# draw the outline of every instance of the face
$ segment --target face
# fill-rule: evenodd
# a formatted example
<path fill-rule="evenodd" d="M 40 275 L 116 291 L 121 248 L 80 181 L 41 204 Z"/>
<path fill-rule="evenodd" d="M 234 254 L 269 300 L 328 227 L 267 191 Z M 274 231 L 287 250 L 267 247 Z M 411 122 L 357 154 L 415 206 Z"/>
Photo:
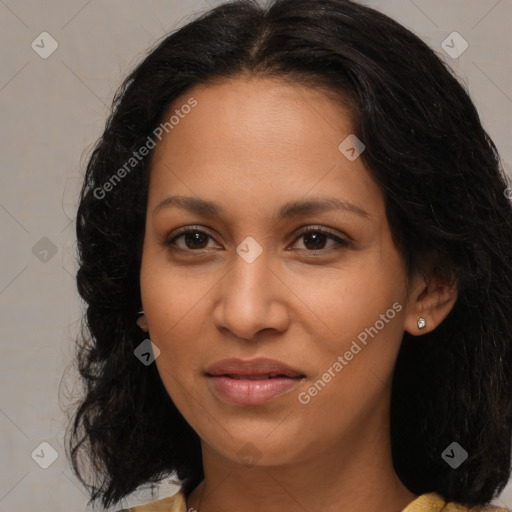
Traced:
<path fill-rule="evenodd" d="M 332 450 L 334 445 L 355 446 L 355 440 L 383 431 L 389 408 L 390 379 L 403 334 L 407 295 L 404 264 L 393 242 L 385 213 L 384 197 L 359 158 L 354 158 L 351 144 L 340 145 L 353 131 L 350 113 L 320 91 L 277 80 L 259 78 L 237 79 L 193 88 L 172 105 L 183 114 L 156 147 L 152 160 L 141 274 L 142 301 L 152 342 L 161 350 L 156 362 L 162 381 L 175 404 L 206 446 L 231 462 L 241 461 L 246 451 L 261 464 L 273 465 L 299 462 Z M 207 375 L 213 364 L 231 357 L 246 361 L 267 357 L 296 371 L 297 378 L 277 378 L 257 382 L 232 368 L 221 378 Z M 197 103 L 192 109 L 182 108 L 192 97 Z"/>

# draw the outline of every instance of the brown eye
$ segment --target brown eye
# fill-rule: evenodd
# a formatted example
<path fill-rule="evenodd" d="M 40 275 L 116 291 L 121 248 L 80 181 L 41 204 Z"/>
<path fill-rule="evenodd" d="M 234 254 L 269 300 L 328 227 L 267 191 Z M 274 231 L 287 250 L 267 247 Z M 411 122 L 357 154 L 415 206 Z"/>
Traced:
<path fill-rule="evenodd" d="M 183 238 L 188 249 L 200 249 L 205 248 L 208 242 L 208 235 L 201 232 L 187 232 L 181 235 Z"/>
<path fill-rule="evenodd" d="M 304 240 L 303 244 L 307 251 L 308 252 L 320 251 L 321 252 L 329 252 L 329 249 L 333 248 L 338 249 L 340 246 L 347 247 L 351 244 L 349 242 L 329 232 L 316 228 L 309 228 L 298 235 L 297 241 L 302 238 Z M 329 240 L 335 243 L 326 249 L 325 246 Z"/>
<path fill-rule="evenodd" d="M 316 232 L 317 233 L 308 233 L 302 236 L 305 241 L 305 245 L 308 249 L 313 250 L 323 249 L 328 238 L 324 233 L 320 233 Z"/>
<path fill-rule="evenodd" d="M 302 231 L 298 236 L 295 243 L 299 240 L 303 238 L 303 247 L 306 249 L 298 249 L 313 254 L 329 253 L 332 249 L 336 250 L 341 248 L 351 246 L 348 241 L 325 230 L 310 227 Z M 209 240 L 214 240 L 211 235 L 201 230 L 189 228 L 185 229 L 162 242 L 162 245 L 171 249 L 184 251 L 197 252 L 207 248 Z M 331 241 L 331 245 L 325 248 L 329 241 Z M 183 240 L 179 244 L 178 240 Z"/>
<path fill-rule="evenodd" d="M 207 233 L 197 229 L 186 229 L 168 239 L 165 240 L 162 245 L 173 249 L 195 251 L 207 248 L 208 242 L 212 237 Z M 176 243 L 179 239 L 183 239 L 184 245 Z"/>

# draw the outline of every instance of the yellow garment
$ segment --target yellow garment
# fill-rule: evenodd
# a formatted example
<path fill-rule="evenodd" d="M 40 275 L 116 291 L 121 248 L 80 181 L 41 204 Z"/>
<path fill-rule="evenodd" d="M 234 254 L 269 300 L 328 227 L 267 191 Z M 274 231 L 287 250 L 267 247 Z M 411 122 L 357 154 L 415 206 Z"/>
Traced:
<path fill-rule="evenodd" d="M 421 495 L 408 505 L 402 512 L 508 512 L 506 509 L 492 506 L 473 508 L 468 508 L 452 502 L 447 503 L 441 496 L 436 493 L 430 493 Z M 129 509 L 124 509 L 118 512 L 187 512 L 185 496 L 181 490 L 175 495 L 140 506 L 133 507 Z M 190 512 L 194 512 L 193 508 Z"/>

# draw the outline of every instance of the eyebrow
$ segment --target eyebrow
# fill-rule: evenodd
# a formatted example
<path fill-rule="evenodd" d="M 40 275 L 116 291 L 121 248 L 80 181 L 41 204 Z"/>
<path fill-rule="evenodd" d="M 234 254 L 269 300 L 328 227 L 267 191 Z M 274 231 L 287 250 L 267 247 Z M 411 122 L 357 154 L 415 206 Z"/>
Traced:
<path fill-rule="evenodd" d="M 300 216 L 300 215 L 317 213 L 329 210 L 342 210 L 362 217 L 368 219 L 372 217 L 369 213 L 357 206 L 337 198 L 313 198 L 305 200 L 297 200 L 286 203 L 280 207 L 277 213 L 277 218 L 282 219 Z M 195 197 L 179 196 L 169 196 L 160 202 L 154 209 L 152 214 L 153 216 L 166 209 L 174 207 L 187 210 L 196 213 L 209 216 L 222 216 L 224 212 L 223 208 L 214 202 Z"/>

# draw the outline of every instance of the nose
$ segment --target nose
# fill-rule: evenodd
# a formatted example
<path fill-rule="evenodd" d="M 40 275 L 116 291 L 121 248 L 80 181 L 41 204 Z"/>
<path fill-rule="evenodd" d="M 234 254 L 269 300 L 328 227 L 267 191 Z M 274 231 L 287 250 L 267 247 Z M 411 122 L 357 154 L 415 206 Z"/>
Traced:
<path fill-rule="evenodd" d="M 255 261 L 249 263 L 237 254 L 234 255 L 231 269 L 215 289 L 217 294 L 213 315 L 213 322 L 219 330 L 231 333 L 238 338 L 253 340 L 260 332 L 268 329 L 280 333 L 285 331 L 289 324 L 289 313 L 287 302 L 292 294 L 272 268 L 272 263 L 264 251 Z"/>

